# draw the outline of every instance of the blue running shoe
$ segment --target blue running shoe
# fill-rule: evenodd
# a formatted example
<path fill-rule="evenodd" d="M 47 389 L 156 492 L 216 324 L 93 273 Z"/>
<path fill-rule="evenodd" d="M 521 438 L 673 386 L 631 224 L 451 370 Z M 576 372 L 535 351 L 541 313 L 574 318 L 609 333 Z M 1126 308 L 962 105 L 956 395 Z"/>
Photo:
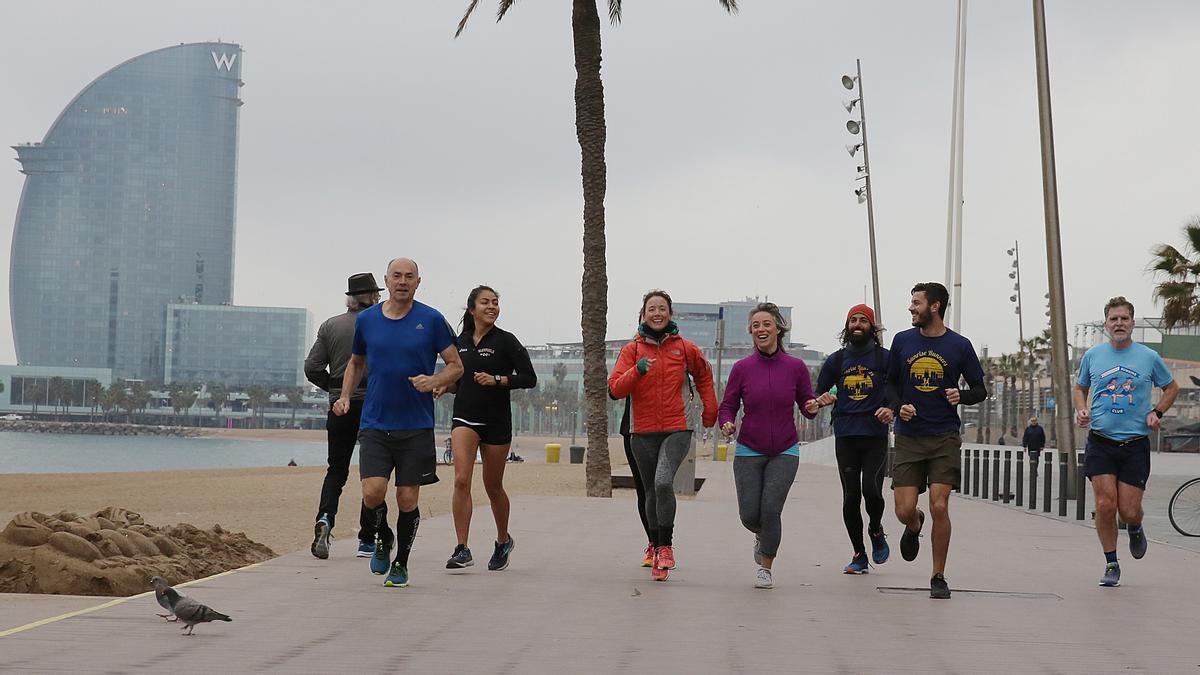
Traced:
<path fill-rule="evenodd" d="M 1120 585 L 1120 569 L 1118 563 L 1107 563 L 1105 569 L 1104 575 L 1100 581 L 1098 586 L 1105 587 L 1116 587 Z"/>
<path fill-rule="evenodd" d="M 473 557 L 469 548 L 462 544 L 457 544 L 452 555 L 448 560 L 446 564 L 446 569 L 461 569 L 474 565 Z"/>
<path fill-rule="evenodd" d="M 368 558 L 373 555 L 375 547 L 373 543 L 360 540 L 356 554 L 356 557 L 363 558 Z"/>
<path fill-rule="evenodd" d="M 869 573 L 869 564 L 865 552 L 855 553 L 851 561 L 844 569 L 844 574 L 865 574 Z"/>
<path fill-rule="evenodd" d="M 515 547 L 515 540 L 510 533 L 508 538 L 508 542 L 504 544 L 496 543 L 494 552 L 488 564 L 488 569 L 492 571 L 497 571 L 506 569 L 509 564 L 509 557 L 512 551 Z"/>
<path fill-rule="evenodd" d="M 406 567 L 397 561 L 391 565 L 390 571 L 383 584 L 386 587 L 408 587 L 409 577 Z"/>
<path fill-rule="evenodd" d="M 310 551 L 313 556 L 319 559 L 328 559 L 329 553 L 331 534 L 331 526 L 327 516 L 323 515 L 316 522 L 314 528 L 314 539 L 310 547 Z"/>
<path fill-rule="evenodd" d="M 390 556 L 393 545 L 393 541 L 389 539 L 385 541 L 381 538 L 377 538 L 375 542 L 373 554 L 370 561 L 370 569 L 373 574 L 382 575 L 388 573 Z"/>
<path fill-rule="evenodd" d="M 872 547 L 872 560 L 877 566 L 886 563 L 890 556 L 890 548 L 887 542 L 887 538 L 882 529 L 877 532 L 868 532 Z"/>
<path fill-rule="evenodd" d="M 1131 554 L 1134 559 L 1139 559 L 1143 558 L 1147 550 L 1147 539 L 1144 532 L 1144 528 L 1139 527 L 1138 531 L 1129 530 L 1129 546 Z"/>

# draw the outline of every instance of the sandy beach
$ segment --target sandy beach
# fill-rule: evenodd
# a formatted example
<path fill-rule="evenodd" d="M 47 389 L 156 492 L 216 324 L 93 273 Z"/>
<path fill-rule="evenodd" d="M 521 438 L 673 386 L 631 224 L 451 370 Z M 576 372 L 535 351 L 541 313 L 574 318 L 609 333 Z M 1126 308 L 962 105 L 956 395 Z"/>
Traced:
<path fill-rule="evenodd" d="M 112 473 L 0 474 L 0 526 L 23 511 L 90 513 L 112 505 L 132 510 L 156 525 L 188 523 L 205 529 L 217 524 L 230 531 L 241 532 L 281 554 L 309 547 L 312 536 L 312 524 L 325 471 L 323 466 Z M 559 440 L 524 436 L 519 438 L 519 451 L 530 461 L 507 464 L 505 485 L 511 499 L 519 500 L 522 495 L 583 495 L 585 491 L 584 465 L 567 463 L 566 442 L 562 450 L 562 464 L 545 464 L 543 442 Z M 450 466 L 438 465 L 439 483 L 421 489 L 421 514 L 427 518 L 446 515 L 449 510 L 453 471 Z M 355 464 L 342 496 L 334 537 L 352 537 L 356 528 L 361 494 Z M 292 438 L 317 441 L 324 440 L 324 431 L 290 430 L 221 430 L 213 434 L 228 438 L 269 439 Z M 478 511 L 473 525 L 482 537 L 492 536 L 494 529 L 486 510 Z M 610 442 L 614 472 L 627 471 L 618 436 Z M 487 502 L 477 464 L 473 490 L 476 506 L 485 506 Z M 615 492 L 620 499 L 633 497 L 630 489 Z"/>

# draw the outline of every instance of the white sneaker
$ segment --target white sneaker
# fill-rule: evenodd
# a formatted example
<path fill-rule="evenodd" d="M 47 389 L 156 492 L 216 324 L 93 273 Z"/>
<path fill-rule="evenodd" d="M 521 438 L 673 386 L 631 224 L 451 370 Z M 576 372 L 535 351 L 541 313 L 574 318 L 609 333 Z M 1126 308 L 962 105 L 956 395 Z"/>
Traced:
<path fill-rule="evenodd" d="M 760 568 L 757 572 L 755 584 L 755 588 L 760 589 L 773 589 L 773 581 L 771 569 Z"/>

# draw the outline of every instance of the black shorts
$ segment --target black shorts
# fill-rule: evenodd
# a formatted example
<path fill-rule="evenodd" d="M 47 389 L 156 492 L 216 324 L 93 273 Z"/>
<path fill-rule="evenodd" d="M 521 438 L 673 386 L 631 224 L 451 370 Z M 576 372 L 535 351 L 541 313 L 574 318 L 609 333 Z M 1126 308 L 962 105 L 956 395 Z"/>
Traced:
<path fill-rule="evenodd" d="M 1085 474 L 1089 479 L 1097 475 L 1115 475 L 1118 481 L 1144 490 L 1150 473 L 1151 463 L 1149 438 L 1145 436 L 1127 441 L 1116 441 L 1089 431 L 1085 453 Z"/>
<path fill-rule="evenodd" d="M 452 429 L 463 427 L 470 429 L 478 435 L 481 444 L 495 446 L 510 445 L 512 440 L 512 425 L 482 424 L 470 424 L 457 418 L 452 421 Z"/>
<path fill-rule="evenodd" d="M 380 477 L 388 479 L 395 470 L 395 485 L 400 486 L 416 486 L 432 484 L 439 480 L 436 474 L 436 455 L 434 431 L 430 429 L 385 431 L 376 429 L 362 429 L 359 433 L 360 461 L 360 479 Z"/>

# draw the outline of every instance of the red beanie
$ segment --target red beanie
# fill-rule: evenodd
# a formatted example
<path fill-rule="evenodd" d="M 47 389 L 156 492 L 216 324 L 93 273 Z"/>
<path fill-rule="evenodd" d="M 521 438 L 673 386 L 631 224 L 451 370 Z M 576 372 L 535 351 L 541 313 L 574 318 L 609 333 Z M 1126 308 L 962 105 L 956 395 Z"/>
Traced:
<path fill-rule="evenodd" d="M 847 322 L 851 316 L 857 313 L 865 315 L 873 327 L 876 324 L 875 316 L 873 309 L 869 306 L 865 304 L 857 304 L 848 311 L 846 318 Z"/>

